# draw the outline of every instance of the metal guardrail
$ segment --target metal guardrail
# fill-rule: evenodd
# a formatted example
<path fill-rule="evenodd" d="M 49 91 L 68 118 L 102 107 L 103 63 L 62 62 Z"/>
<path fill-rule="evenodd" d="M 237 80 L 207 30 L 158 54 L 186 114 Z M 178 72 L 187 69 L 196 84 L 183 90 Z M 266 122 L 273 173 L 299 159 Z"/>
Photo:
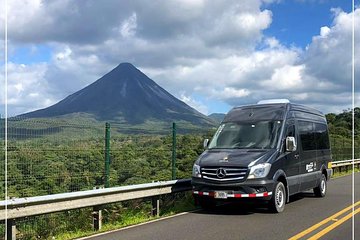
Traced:
<path fill-rule="evenodd" d="M 0 201 L 0 221 L 7 220 L 8 225 L 7 236 L 8 240 L 16 239 L 16 219 L 32 216 L 83 208 L 88 207 L 93 207 L 94 227 L 97 230 L 101 229 L 101 205 L 135 199 L 151 197 L 153 201 L 153 215 L 159 215 L 159 196 L 161 195 L 191 190 L 191 179 L 182 179 L 176 180 L 126 186 L 75 192 L 25 198 L 10 199 L 5 201 Z M 332 162 L 332 169 L 336 172 L 344 170 L 349 170 L 353 163 L 360 168 L 360 158 L 353 160 L 348 160 Z"/>
<path fill-rule="evenodd" d="M 56 212 L 80 208 L 89 207 L 106 204 L 129 200 L 157 196 L 165 194 L 191 190 L 190 179 L 185 179 L 162 182 L 158 182 L 118 187 L 75 192 L 25 198 L 12 199 L 0 202 L 0 220 L 5 220 L 5 204 L 7 204 L 7 218 L 12 219 Z"/>
<path fill-rule="evenodd" d="M 101 229 L 101 221 L 102 217 L 101 210 L 101 205 L 129 200 L 151 197 L 153 205 L 153 215 L 159 215 L 159 199 L 160 195 L 186 191 L 191 190 L 191 179 L 182 179 L 162 182 L 158 182 L 111 188 L 84 191 L 67 193 L 33 197 L 25 198 L 11 199 L 4 201 L 0 201 L 0 221 L 6 220 L 8 225 L 7 232 L 7 239 L 10 240 L 16 239 L 16 219 L 22 218 L 30 216 L 39 215 L 81 208 L 90 207 L 94 207 L 93 216 L 94 217 L 93 224 L 95 229 L 97 230 Z"/>
<path fill-rule="evenodd" d="M 353 160 L 348 160 L 338 161 L 332 162 L 332 168 L 334 173 L 340 172 L 343 171 L 347 171 L 351 170 L 353 164 L 356 166 L 354 167 L 360 168 L 360 159 L 355 159 Z"/>

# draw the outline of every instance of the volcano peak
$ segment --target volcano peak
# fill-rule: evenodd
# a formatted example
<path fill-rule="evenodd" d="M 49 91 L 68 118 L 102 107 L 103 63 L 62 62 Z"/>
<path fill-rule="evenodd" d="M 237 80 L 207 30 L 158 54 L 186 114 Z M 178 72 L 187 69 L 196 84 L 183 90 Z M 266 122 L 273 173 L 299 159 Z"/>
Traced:
<path fill-rule="evenodd" d="M 74 93 L 57 103 L 47 108 L 24 114 L 20 116 L 31 118 L 42 117 L 55 117 L 75 113 L 87 113 L 102 121 L 123 120 L 130 124 L 140 124 L 150 119 L 158 121 L 185 121 L 197 125 L 212 125 L 213 121 L 173 96 L 161 87 L 130 63 L 125 62 L 118 65 L 118 66 L 93 83 L 82 89 Z"/>

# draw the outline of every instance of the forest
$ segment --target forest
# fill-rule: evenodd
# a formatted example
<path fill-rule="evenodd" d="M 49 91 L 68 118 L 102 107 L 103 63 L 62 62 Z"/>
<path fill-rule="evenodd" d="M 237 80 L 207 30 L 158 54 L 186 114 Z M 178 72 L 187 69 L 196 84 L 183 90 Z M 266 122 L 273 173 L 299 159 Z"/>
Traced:
<path fill-rule="evenodd" d="M 8 131 L 8 197 L 15 198 L 44 195 L 101 188 L 105 186 L 105 124 L 101 123 L 47 119 L 10 119 Z M 169 122 L 169 127 L 161 131 L 145 129 L 135 129 L 124 131 L 122 126 L 111 123 L 109 187 L 167 180 L 172 179 L 172 158 L 173 130 Z M 25 219 L 19 223 L 19 239 L 50 239 L 68 232 L 91 231 L 91 209 L 84 209 Z M 180 123 L 177 127 L 176 144 L 176 179 L 190 178 L 193 163 L 203 150 L 202 141 L 206 138 L 210 138 L 216 129 L 190 129 Z M 339 160 L 350 159 L 352 150 L 352 110 L 346 110 L 339 114 L 326 114 L 329 128 L 331 145 L 334 161 Z M 131 203 L 123 203 L 106 206 L 104 214 L 104 221 L 110 223 L 127 221 L 139 215 L 147 215 L 150 210 L 150 204 L 136 201 Z M 357 135 L 360 131 L 360 108 L 355 108 L 355 151 L 356 157 L 360 157 L 360 139 Z M 0 197 L 4 200 L 4 147 L 0 153 L 1 164 L 0 169 L 1 182 Z M 174 203 L 174 199 L 168 197 L 163 201 Z M 0 226 L 0 233 L 5 230 Z"/>
<path fill-rule="evenodd" d="M 29 120 L 9 120 L 8 165 L 8 193 L 10 197 L 25 197 L 91 189 L 104 186 L 104 174 L 105 160 L 104 135 L 105 129 L 104 124 L 58 121 L 46 119 L 33 119 Z M 116 186 L 165 180 L 170 180 L 172 175 L 171 161 L 172 157 L 172 131 L 170 123 L 168 129 L 160 134 L 150 132 L 144 133 L 140 128 L 135 134 L 123 133 L 116 124 L 111 124 L 110 153 L 110 163 L 109 182 L 110 186 Z M 195 129 L 187 130 L 185 126 L 178 123 L 176 141 L 176 175 L 177 179 L 190 177 L 193 162 L 203 151 L 202 143 L 204 138 L 210 138 L 215 129 Z M 344 110 L 341 114 L 335 114 L 331 113 L 326 115 L 330 132 L 333 160 L 351 159 L 352 115 L 352 110 Z M 355 108 L 355 153 L 359 156 L 360 108 Z M 4 167 L 0 167 L 0 176 L 4 176 Z M 2 183 L 0 195 L 3 199 L 4 188 Z M 0 159 L 4 159 L 2 150 Z"/>

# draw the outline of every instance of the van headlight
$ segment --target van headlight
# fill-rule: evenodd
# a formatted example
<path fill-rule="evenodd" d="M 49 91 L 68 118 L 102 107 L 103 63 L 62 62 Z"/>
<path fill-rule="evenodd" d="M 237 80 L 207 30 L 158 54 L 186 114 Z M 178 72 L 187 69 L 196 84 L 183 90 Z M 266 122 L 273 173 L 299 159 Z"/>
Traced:
<path fill-rule="evenodd" d="M 248 178 L 249 179 L 262 178 L 267 176 L 270 170 L 271 166 L 271 164 L 267 163 L 263 163 L 261 164 L 260 164 L 253 166 L 250 168 L 250 172 Z"/>
<path fill-rule="evenodd" d="M 193 165 L 192 176 L 194 177 L 201 178 L 200 166 L 196 164 Z"/>

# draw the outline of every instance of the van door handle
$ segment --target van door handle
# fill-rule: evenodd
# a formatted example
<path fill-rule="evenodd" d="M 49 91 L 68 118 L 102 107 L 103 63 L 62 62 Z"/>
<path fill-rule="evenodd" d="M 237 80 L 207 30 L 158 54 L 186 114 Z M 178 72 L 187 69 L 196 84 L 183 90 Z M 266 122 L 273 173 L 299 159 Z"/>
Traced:
<path fill-rule="evenodd" d="M 299 154 L 296 154 L 294 155 L 295 159 L 299 159 Z"/>

